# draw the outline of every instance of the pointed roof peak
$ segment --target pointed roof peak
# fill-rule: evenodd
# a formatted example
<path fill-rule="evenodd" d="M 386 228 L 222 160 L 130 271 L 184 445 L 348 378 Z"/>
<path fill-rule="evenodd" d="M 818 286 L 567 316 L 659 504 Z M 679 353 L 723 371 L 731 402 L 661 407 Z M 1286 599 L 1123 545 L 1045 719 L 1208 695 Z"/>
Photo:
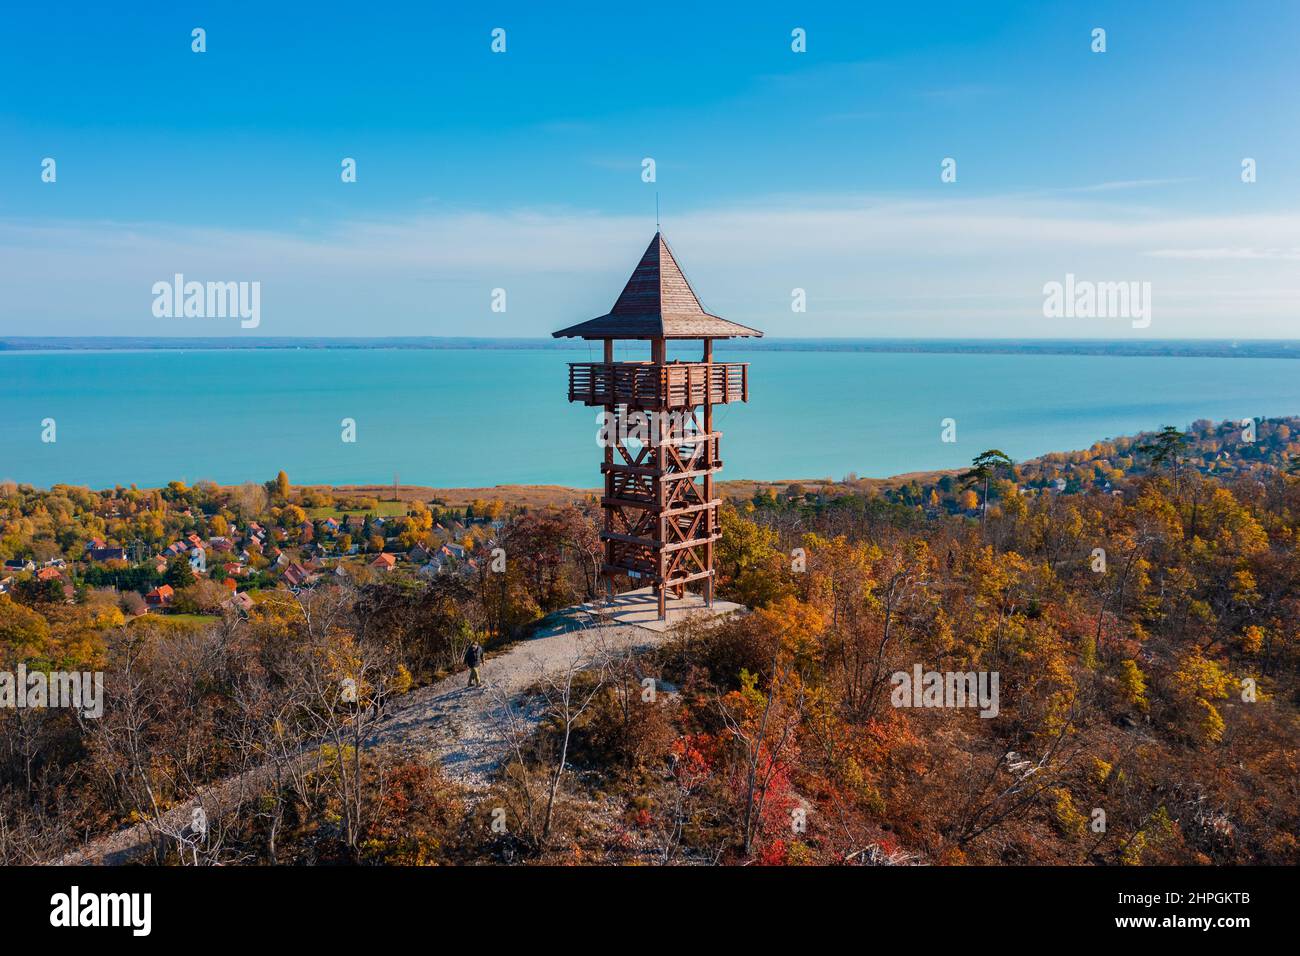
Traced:
<path fill-rule="evenodd" d="M 706 313 L 660 229 L 655 234 L 611 310 L 605 315 L 553 333 L 554 337 L 648 339 L 661 338 L 717 338 L 762 336 L 761 332 Z"/>
<path fill-rule="evenodd" d="M 656 232 L 610 312 L 611 315 L 673 314 L 701 316 L 706 314 L 661 232 Z"/>

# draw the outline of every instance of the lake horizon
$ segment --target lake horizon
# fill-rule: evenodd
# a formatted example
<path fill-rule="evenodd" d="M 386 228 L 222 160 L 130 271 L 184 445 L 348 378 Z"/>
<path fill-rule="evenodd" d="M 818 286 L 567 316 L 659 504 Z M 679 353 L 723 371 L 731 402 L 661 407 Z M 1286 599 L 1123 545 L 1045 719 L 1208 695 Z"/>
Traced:
<path fill-rule="evenodd" d="M 819 351 L 916 352 L 942 354 L 1104 355 L 1111 357 L 1165 356 L 1169 357 L 1300 358 L 1300 339 L 1183 337 L 1179 338 L 1055 337 L 1034 338 L 1012 337 L 957 338 L 941 336 L 809 337 L 767 336 L 756 339 L 715 339 L 715 351 Z M 547 336 L 357 336 L 353 337 L 231 335 L 215 336 L 0 336 L 0 354 L 47 352 L 313 350 L 504 350 L 529 349 L 579 351 L 592 349 L 591 342 Z"/>
<path fill-rule="evenodd" d="M 567 403 L 567 364 L 600 358 L 597 346 L 537 340 L 544 345 L 426 348 L 190 348 L 0 350 L 0 479 L 47 487 L 53 484 L 158 487 L 172 480 L 212 480 L 224 485 L 266 480 L 284 468 L 296 484 L 360 485 L 400 483 L 442 488 L 529 484 L 591 488 L 599 457 L 595 411 Z M 1018 460 L 1090 447 L 1096 441 L 1194 421 L 1300 414 L 1300 380 L 1289 358 L 1257 357 L 1242 362 L 1198 355 L 1061 353 L 1040 351 L 1041 339 L 1024 351 L 960 351 L 875 349 L 810 347 L 827 340 L 784 340 L 789 349 L 730 343 L 725 359 L 750 362 L 750 403 L 717 407 L 717 427 L 724 432 L 722 480 L 840 479 L 851 473 L 872 478 L 963 467 L 981 450 L 997 446 Z M 941 422 L 956 419 L 957 442 L 941 442 Z M 642 343 L 619 345 L 618 360 L 638 359 Z M 344 418 L 356 421 L 356 442 L 342 442 Z M 928 340 L 935 345 L 989 344 L 989 340 Z M 56 441 L 42 441 L 44 421 L 54 420 Z M 668 354 L 694 360 L 697 344 Z"/>

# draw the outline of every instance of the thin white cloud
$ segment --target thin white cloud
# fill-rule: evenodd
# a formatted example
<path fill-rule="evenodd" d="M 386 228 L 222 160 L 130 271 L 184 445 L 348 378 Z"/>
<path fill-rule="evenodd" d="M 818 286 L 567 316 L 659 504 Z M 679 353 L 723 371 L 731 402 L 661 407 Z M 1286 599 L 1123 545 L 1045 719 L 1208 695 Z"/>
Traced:
<path fill-rule="evenodd" d="M 1146 254 L 1156 258 L 1175 259 L 1216 260 L 1300 260 L 1300 247 L 1278 248 L 1256 248 L 1248 247 L 1226 248 L 1211 248 L 1159 249 Z"/>
<path fill-rule="evenodd" d="M 1179 184 L 1196 181 L 1196 177 L 1180 177 L 1176 178 L 1163 178 L 1141 179 L 1110 181 L 1072 188 L 1072 192 L 1107 192 L 1146 188 L 1166 185 Z"/>
<path fill-rule="evenodd" d="M 1070 273 L 1096 281 L 1150 280 L 1156 305 L 1152 336 L 1295 336 L 1300 284 L 1294 265 L 1300 217 L 1289 212 L 1190 217 L 1127 204 L 1055 196 L 968 199 L 790 195 L 673 213 L 663 227 L 710 309 L 781 335 L 1088 335 L 1106 330 L 1043 322 L 1042 285 Z M 397 218 L 342 220 L 306 231 L 186 227 L 144 222 L 0 222 L 0 334 L 223 334 L 219 327 L 162 326 L 149 314 L 150 285 L 182 271 L 188 278 L 263 282 L 263 335 L 539 335 L 607 309 L 654 230 L 648 216 L 610 215 L 593 210 L 542 208 L 498 212 L 434 208 Z M 508 289 L 508 312 L 496 315 L 486 308 L 493 288 Z M 810 311 L 791 313 L 791 289 L 806 289 Z"/>

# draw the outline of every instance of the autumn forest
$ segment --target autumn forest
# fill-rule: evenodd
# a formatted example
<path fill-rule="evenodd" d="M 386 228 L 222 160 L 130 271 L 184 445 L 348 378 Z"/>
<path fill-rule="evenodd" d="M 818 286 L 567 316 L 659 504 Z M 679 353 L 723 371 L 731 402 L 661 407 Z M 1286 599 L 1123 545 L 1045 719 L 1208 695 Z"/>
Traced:
<path fill-rule="evenodd" d="M 988 449 L 966 470 L 881 484 L 853 479 L 768 485 L 728 497 L 717 554 L 719 596 L 750 610 L 720 619 L 692 619 L 649 646 L 627 647 L 596 617 L 574 617 L 573 607 L 598 597 L 596 499 L 579 491 L 562 507 L 510 501 L 364 500 L 279 479 L 240 487 L 174 483 L 164 490 L 0 487 L 0 651 L 6 671 L 104 671 L 103 716 L 56 708 L 0 707 L 0 863 L 65 861 L 136 827 L 148 844 L 112 862 L 291 864 L 575 863 L 856 864 L 1296 864 L 1300 823 L 1297 671 L 1300 647 L 1300 420 L 1277 419 L 1172 428 L 1020 463 Z M 414 730 L 423 688 L 461 675 L 466 646 L 481 642 L 492 666 L 546 628 L 567 629 L 582 655 L 558 674 L 539 674 L 523 701 L 486 726 L 502 757 L 482 784 L 469 785 L 420 733 L 455 737 L 456 727 Z M 962 706 L 899 706 L 896 677 L 922 672 L 997 674 L 997 715 Z M 207 562 L 195 568 L 191 534 Z"/>

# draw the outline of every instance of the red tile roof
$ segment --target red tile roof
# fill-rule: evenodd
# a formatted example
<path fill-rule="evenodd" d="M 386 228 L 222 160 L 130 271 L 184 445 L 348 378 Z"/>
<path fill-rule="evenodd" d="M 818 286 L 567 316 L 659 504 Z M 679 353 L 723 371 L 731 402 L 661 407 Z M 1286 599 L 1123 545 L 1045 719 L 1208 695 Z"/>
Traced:
<path fill-rule="evenodd" d="M 309 577 L 307 570 L 295 562 L 289 565 L 284 572 L 283 579 L 287 581 L 294 586 L 298 586 L 305 583 Z"/>
<path fill-rule="evenodd" d="M 164 604 L 170 601 L 174 594 L 174 589 L 169 585 L 163 585 L 146 594 L 146 601 L 151 604 Z"/>

